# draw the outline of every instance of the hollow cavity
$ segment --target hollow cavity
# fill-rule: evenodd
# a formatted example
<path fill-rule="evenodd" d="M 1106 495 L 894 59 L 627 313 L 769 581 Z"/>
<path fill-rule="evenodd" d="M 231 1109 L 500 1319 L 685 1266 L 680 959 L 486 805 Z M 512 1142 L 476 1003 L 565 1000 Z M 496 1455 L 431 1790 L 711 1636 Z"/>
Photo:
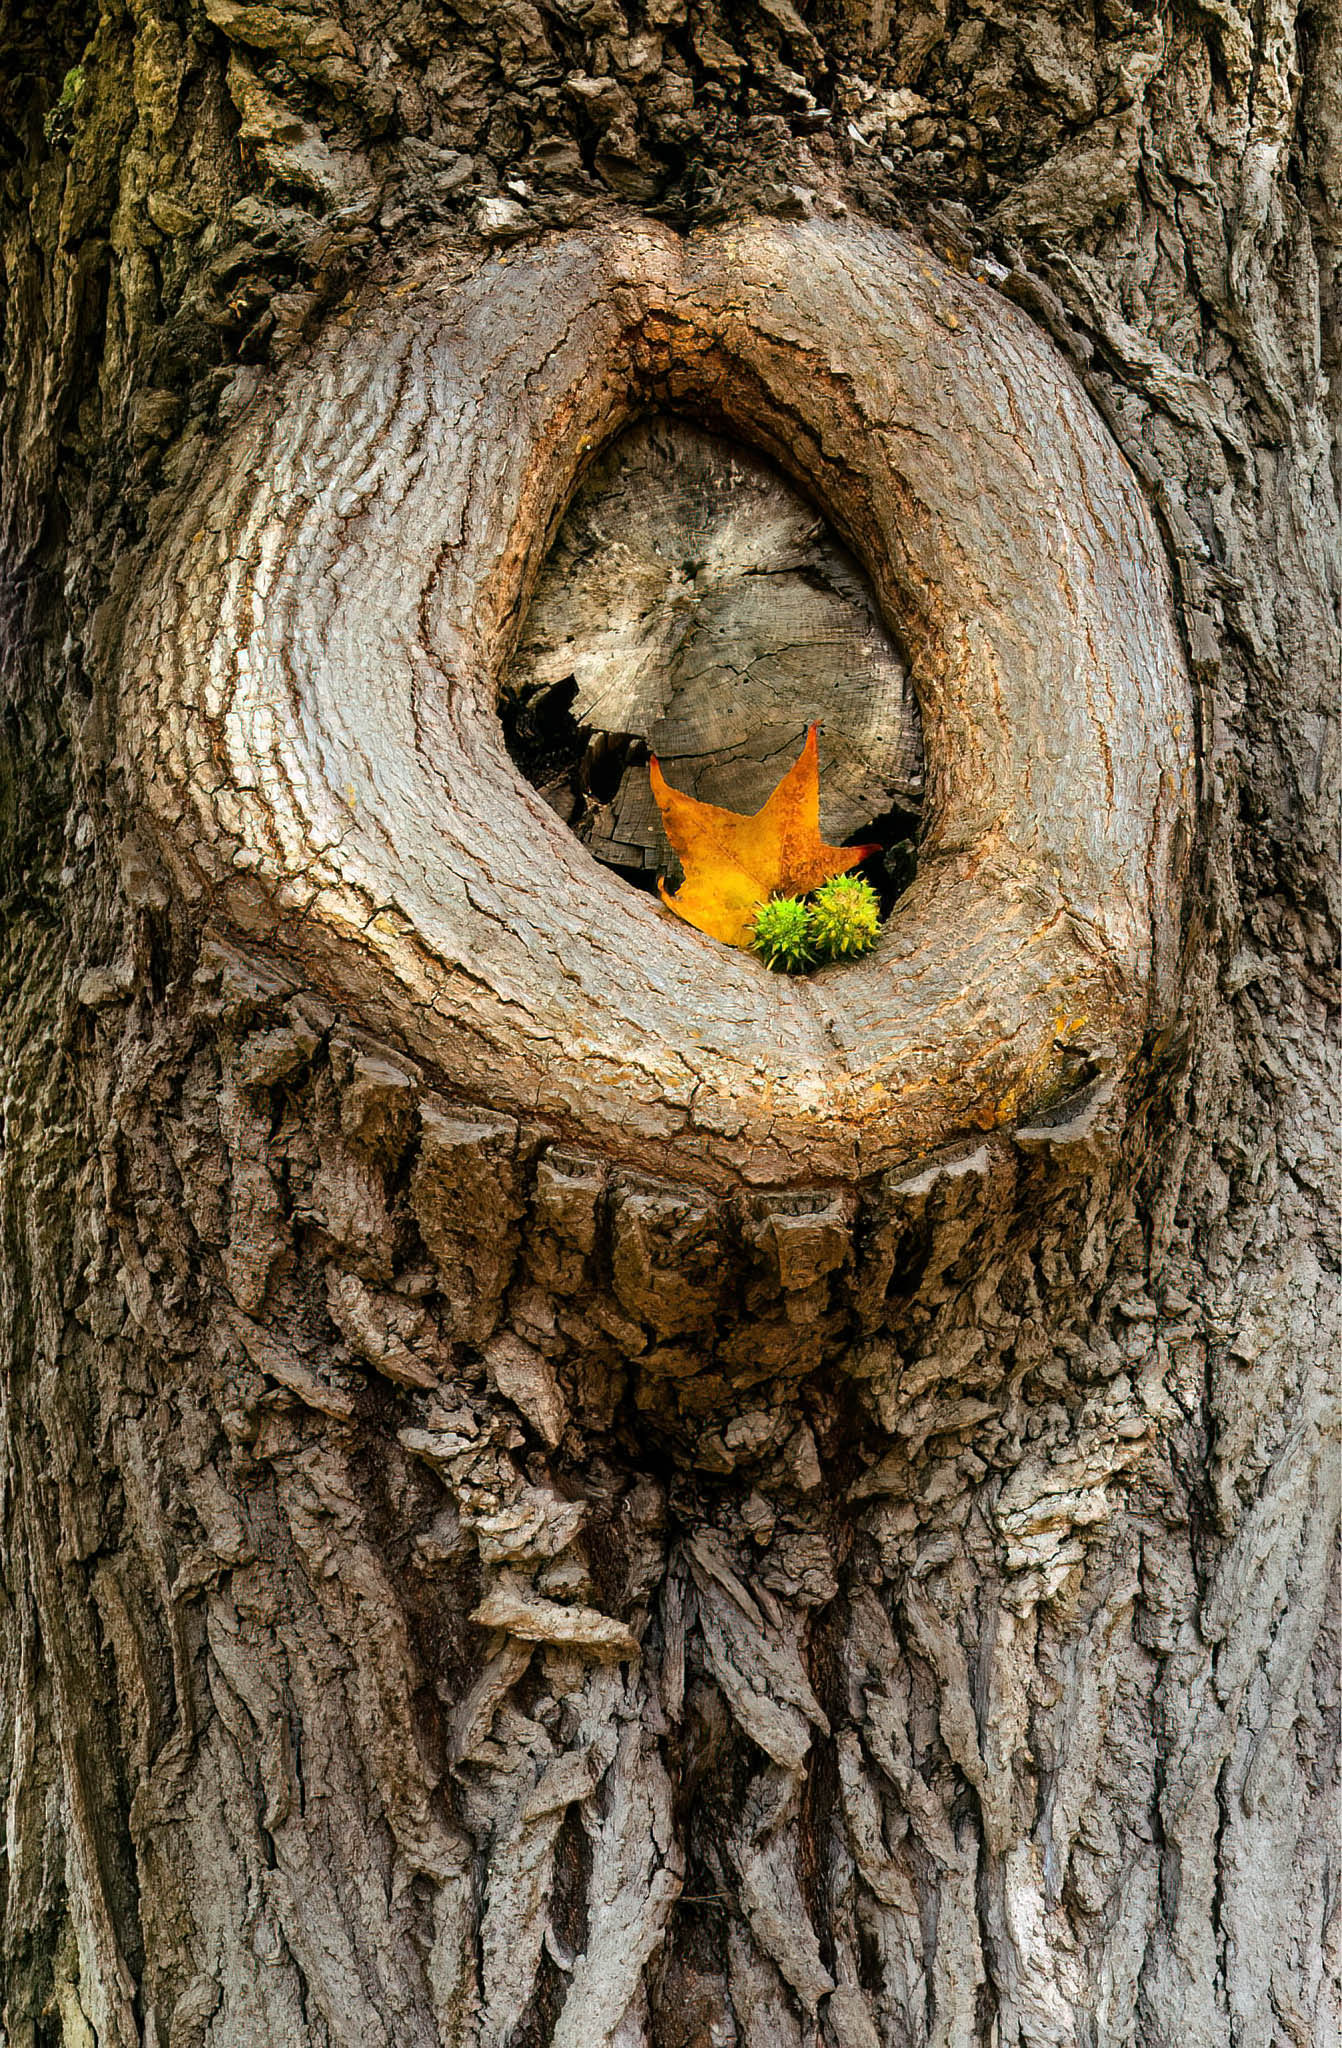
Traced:
<path fill-rule="evenodd" d="M 542 567 L 501 692 L 499 710 L 509 748 L 522 771 L 595 856 L 643 887 L 676 870 L 649 787 L 647 757 L 655 752 L 674 787 L 742 813 L 756 810 L 796 756 L 811 722 L 821 722 L 821 827 L 831 842 L 874 841 L 884 849 L 870 870 L 888 904 L 911 880 L 924 777 L 921 732 L 906 662 L 881 614 L 867 578 L 820 514 L 762 455 L 675 418 L 652 418 L 622 434 L 584 476 Z"/>

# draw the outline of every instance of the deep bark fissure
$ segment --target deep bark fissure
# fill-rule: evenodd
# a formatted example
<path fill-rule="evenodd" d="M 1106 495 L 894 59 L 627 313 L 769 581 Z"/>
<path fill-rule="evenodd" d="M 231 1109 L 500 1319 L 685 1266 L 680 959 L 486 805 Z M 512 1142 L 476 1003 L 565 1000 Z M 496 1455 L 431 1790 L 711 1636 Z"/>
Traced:
<path fill-rule="evenodd" d="M 600 7 L 562 21 L 508 4 L 466 22 L 149 4 L 10 15 L 4 68 L 0 938 L 0 1771 L 7 1793 L 0 1994 L 14 2044 L 396 2043 L 396 2048 L 1046 2048 L 1252 2048 L 1324 2037 L 1331 2015 L 1336 1475 L 1324 1446 L 1332 1296 L 1330 741 L 1337 687 L 1336 512 L 1325 374 L 1335 369 L 1337 35 L 1320 16 L 999 17 L 852 6 L 816 18 Z M 127 765 L 178 703 L 190 662 L 167 635 L 163 694 L 127 712 L 129 586 L 154 576 L 190 480 L 304 364 L 324 324 L 366 346 L 368 448 L 400 433 L 398 502 L 426 445 L 401 427 L 427 358 L 401 349 L 398 304 L 452 318 L 491 247 L 518 280 L 569 237 L 673 223 L 693 263 L 723 223 L 758 253 L 767 220 L 778 291 L 796 293 L 791 236 L 913 229 L 925 254 L 927 348 L 980 290 L 1051 337 L 1149 504 L 1172 568 L 1198 804 L 1169 827 L 1178 908 L 1147 869 L 1146 933 L 1180 959 L 1121 1057 L 1084 1036 L 1035 1091 L 885 1157 L 788 1143 L 733 1156 L 724 1092 L 648 1064 L 611 1114 L 535 1075 L 500 1092 L 498 1043 L 464 984 L 439 985 L 414 1031 L 386 996 L 386 957 L 319 950 L 321 916 L 212 879 L 213 831 L 174 868 Z M 877 503 L 861 462 L 862 378 L 780 317 L 751 360 L 675 310 L 626 309 L 613 349 L 647 400 L 758 445 L 808 490 L 904 622 L 920 686 L 945 632 L 934 574 L 893 560 L 927 495 Z M 440 599 L 455 553 L 445 544 L 421 594 L 408 753 L 427 758 L 463 729 Z M 533 485 L 487 605 L 498 643 L 515 627 L 582 463 Z M 378 485 L 367 480 L 329 524 L 289 502 L 285 544 L 329 549 L 331 589 L 377 532 Z M 310 716 L 302 649 L 283 643 L 283 726 Z M 203 762 L 232 760 L 226 712 L 202 704 Z M 364 915 L 412 924 L 395 893 L 368 882 Z M 243 524 L 258 478 L 235 474 L 222 517 Z M 1010 388 L 1004 412 L 1030 441 L 1030 392 Z M 837 1007 L 824 1053 L 857 1059 Z M 577 346 L 568 326 L 525 397 Z M 476 483 L 512 420 L 476 446 Z M 257 828 L 282 866 L 288 826 Z"/>

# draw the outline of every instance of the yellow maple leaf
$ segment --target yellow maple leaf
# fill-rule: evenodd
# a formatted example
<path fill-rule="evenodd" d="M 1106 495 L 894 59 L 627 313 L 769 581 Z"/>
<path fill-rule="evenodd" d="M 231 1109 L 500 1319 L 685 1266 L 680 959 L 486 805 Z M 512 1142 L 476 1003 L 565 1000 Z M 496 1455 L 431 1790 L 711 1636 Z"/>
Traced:
<path fill-rule="evenodd" d="M 748 946 L 754 910 L 772 895 L 805 895 L 880 849 L 874 846 L 834 848 L 820 839 L 817 725 L 811 724 L 800 755 L 756 814 L 741 814 L 700 801 L 667 785 L 655 755 L 650 764 L 651 786 L 670 841 L 684 867 L 684 883 L 673 896 L 659 878 L 658 887 L 665 905 L 698 929 L 728 945 Z"/>

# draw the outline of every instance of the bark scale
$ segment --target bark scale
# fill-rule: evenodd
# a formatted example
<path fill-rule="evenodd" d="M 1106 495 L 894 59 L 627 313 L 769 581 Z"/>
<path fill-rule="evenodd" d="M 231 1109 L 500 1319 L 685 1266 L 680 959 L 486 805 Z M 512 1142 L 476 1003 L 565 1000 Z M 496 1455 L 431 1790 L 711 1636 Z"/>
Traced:
<path fill-rule="evenodd" d="M 210 3 L 205 17 L 145 1 L 8 21 L 4 442 L 3 1526 L 4 2024 L 13 2043 L 426 2043 L 698 2048 L 947 2043 L 1312 2043 L 1328 2030 L 1335 1704 L 1327 1563 L 1337 1507 L 1327 1440 L 1330 1125 L 1322 1068 L 1334 927 L 1324 895 L 1336 652 L 1336 515 L 1318 337 L 1336 260 L 1336 33 L 1317 15 L 908 16 L 501 10 L 446 26 Z M 655 1065 L 632 1092 L 620 1023 L 593 967 L 581 999 L 618 1056 L 607 1076 L 537 1056 L 525 975 L 504 989 L 519 1020 L 500 1057 L 497 958 L 417 967 L 403 907 L 360 956 L 220 878 L 235 849 L 218 816 L 179 845 L 187 806 L 227 801 L 228 737 L 207 733 L 181 804 L 142 764 L 179 744 L 174 698 L 135 693 L 185 642 L 126 639 L 132 603 L 165 582 L 184 501 L 211 475 L 243 505 L 275 477 L 227 454 L 318 362 L 383 375 L 427 290 L 448 330 L 489 245 L 544 295 L 553 239 L 632 235 L 673 250 L 736 231 L 792 290 L 783 252 L 816 227 L 859 248 L 896 221 L 928 251 L 926 304 L 962 322 L 1001 289 L 1002 333 L 1058 363 L 1163 548 L 1196 717 L 1196 812 L 1171 858 L 1171 956 L 1122 976 L 1112 1082 L 1048 1113 L 1019 1093 L 975 1124 L 981 1081 L 916 1132 L 841 1144 L 846 1122 L 696 1120 Z M 573 467 L 498 499 L 530 564 L 494 581 L 484 677 L 495 678 Z M 917 577 L 880 581 L 891 516 L 838 483 L 832 506 L 893 614 Z M 415 444 L 397 388 L 367 412 L 381 490 L 412 491 Z M 433 712 L 435 765 L 470 806 L 473 735 Z M 359 579 L 357 502 L 312 529 L 332 569 Z M 692 1002 L 699 941 L 633 900 Z M 755 987 L 729 962 L 727 1007 L 754 1029 Z M 912 634 L 913 681 L 935 706 L 940 671 Z M 1160 990 L 1155 1031 L 1131 1026 L 1132 988 Z M 1116 757 L 1134 765 L 1148 728 L 1116 719 Z M 340 688 L 378 684 L 352 657 Z"/>

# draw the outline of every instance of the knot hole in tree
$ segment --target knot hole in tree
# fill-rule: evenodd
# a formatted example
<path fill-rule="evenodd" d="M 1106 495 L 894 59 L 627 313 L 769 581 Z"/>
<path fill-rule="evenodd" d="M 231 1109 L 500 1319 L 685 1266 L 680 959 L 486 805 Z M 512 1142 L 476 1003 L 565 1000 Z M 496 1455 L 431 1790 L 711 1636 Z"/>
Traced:
<path fill-rule="evenodd" d="M 509 749 L 520 769 L 595 856 L 637 886 L 652 890 L 658 874 L 680 877 L 651 792 L 647 761 L 655 753 L 672 785 L 735 812 L 755 812 L 796 758 L 811 722 L 821 723 L 821 833 L 833 843 L 860 841 L 881 847 L 863 867 L 888 910 L 913 879 L 924 778 L 920 724 L 907 661 L 882 614 L 867 576 L 815 506 L 760 453 L 679 418 L 654 416 L 624 431 L 587 469 L 543 562 L 500 693 L 500 715 Z"/>

